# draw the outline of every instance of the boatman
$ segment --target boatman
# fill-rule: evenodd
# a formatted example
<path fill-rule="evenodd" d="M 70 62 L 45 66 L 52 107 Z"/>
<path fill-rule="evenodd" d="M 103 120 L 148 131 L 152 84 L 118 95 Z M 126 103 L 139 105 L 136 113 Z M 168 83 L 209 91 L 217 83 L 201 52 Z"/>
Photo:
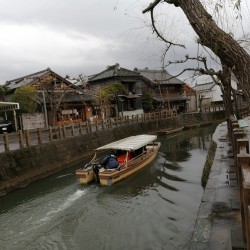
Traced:
<path fill-rule="evenodd" d="M 105 166 L 106 169 L 115 169 L 119 167 L 119 164 L 113 151 L 111 151 L 111 153 L 103 159 L 100 163 L 100 165 Z"/>

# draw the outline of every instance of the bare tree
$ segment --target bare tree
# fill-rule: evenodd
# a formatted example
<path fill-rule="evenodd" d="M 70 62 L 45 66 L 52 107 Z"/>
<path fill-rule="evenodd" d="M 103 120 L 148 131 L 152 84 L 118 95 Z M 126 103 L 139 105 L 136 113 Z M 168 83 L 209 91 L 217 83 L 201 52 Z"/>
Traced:
<path fill-rule="evenodd" d="M 65 76 L 65 78 L 61 78 L 61 79 L 54 76 L 48 76 L 44 78 L 35 77 L 34 80 L 35 80 L 33 84 L 32 85 L 36 87 L 40 93 L 41 92 L 44 96 L 45 98 L 45 102 L 48 103 L 48 108 L 49 108 L 51 112 L 50 119 L 50 124 L 54 126 L 55 124 L 56 126 L 57 117 L 57 113 L 66 95 L 70 90 L 75 91 L 75 87 L 74 90 L 71 85 L 65 83 L 65 80 L 69 78 L 69 76 Z M 41 104 L 44 101 L 40 100 Z"/>
<path fill-rule="evenodd" d="M 194 30 L 199 37 L 199 42 L 200 44 L 209 48 L 220 58 L 221 63 L 229 68 L 233 72 L 237 79 L 240 87 L 243 91 L 247 98 L 248 102 L 250 101 L 250 89 L 249 85 L 250 81 L 250 56 L 239 44 L 232 36 L 221 29 L 214 21 L 211 16 L 207 11 L 199 0 L 167 0 L 163 1 L 168 4 L 172 4 L 176 6 L 181 8 L 189 21 Z M 161 3 L 161 0 L 156 0 L 148 6 L 142 13 L 151 12 L 151 17 L 152 23 L 154 22 L 153 15 L 154 8 Z"/>

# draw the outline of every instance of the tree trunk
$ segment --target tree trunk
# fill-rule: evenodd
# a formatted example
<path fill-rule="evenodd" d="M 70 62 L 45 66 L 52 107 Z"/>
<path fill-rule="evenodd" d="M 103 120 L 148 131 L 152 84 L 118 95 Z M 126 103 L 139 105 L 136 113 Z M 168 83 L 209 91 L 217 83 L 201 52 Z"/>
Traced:
<path fill-rule="evenodd" d="M 230 35 L 226 33 L 221 29 L 218 26 L 213 20 L 210 14 L 205 10 L 203 6 L 199 0 L 165 0 L 166 3 L 173 4 L 181 8 L 185 14 L 194 30 L 200 38 L 200 43 L 205 46 L 209 48 L 220 58 L 221 62 L 231 69 L 235 76 L 237 77 L 240 87 L 243 91 L 249 103 L 250 95 L 250 56 Z"/>
<path fill-rule="evenodd" d="M 237 119 L 241 119 L 242 117 L 240 115 L 238 104 L 238 102 L 236 92 L 233 88 L 232 90 L 234 102 L 234 109 L 236 116 Z"/>
<path fill-rule="evenodd" d="M 229 127 L 229 122 L 230 116 L 234 114 L 233 107 L 232 97 L 231 79 L 231 70 L 226 66 L 222 64 L 222 73 L 220 77 L 219 78 L 221 81 L 222 87 L 221 85 L 222 94 L 223 94 L 222 96 L 224 104 L 226 116 L 227 124 Z M 236 101 L 235 99 L 234 101 Z"/>

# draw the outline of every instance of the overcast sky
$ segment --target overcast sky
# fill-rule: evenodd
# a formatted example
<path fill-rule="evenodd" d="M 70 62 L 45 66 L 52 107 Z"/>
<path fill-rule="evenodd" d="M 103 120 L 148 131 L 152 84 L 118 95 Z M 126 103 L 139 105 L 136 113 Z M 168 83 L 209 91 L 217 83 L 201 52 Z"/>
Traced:
<path fill-rule="evenodd" d="M 161 56 L 164 49 L 164 44 L 159 42 L 148 26 L 149 22 L 149 14 L 142 15 L 142 11 L 153 0 L 38 0 L 0 0 L 1 7 L 0 12 L 0 83 L 2 84 L 9 80 L 49 68 L 62 76 L 69 75 L 74 78 L 80 74 L 89 75 L 98 73 L 110 65 L 117 63 L 122 67 L 130 69 L 147 67 L 157 69 L 161 67 Z M 174 39 L 177 42 L 185 42 L 191 53 L 196 53 L 197 47 L 194 34 L 181 10 L 168 5 L 168 24 L 161 20 L 159 26 L 165 30 L 165 34 L 170 40 Z M 176 49 L 167 55 L 171 61 L 186 54 L 190 53 L 183 49 Z M 156 12 L 160 16 L 165 13 L 167 4 Z M 178 73 L 178 67 L 172 67 L 169 72 L 173 74 Z"/>

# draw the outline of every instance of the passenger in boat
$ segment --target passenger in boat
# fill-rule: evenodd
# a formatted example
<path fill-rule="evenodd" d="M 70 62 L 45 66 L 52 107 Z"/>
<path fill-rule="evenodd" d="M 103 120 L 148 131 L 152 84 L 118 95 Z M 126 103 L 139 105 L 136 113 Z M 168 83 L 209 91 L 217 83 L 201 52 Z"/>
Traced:
<path fill-rule="evenodd" d="M 119 150 L 119 152 L 118 150 L 116 154 L 117 156 L 117 160 L 119 164 L 121 164 L 125 162 L 126 158 L 126 151 Z"/>

